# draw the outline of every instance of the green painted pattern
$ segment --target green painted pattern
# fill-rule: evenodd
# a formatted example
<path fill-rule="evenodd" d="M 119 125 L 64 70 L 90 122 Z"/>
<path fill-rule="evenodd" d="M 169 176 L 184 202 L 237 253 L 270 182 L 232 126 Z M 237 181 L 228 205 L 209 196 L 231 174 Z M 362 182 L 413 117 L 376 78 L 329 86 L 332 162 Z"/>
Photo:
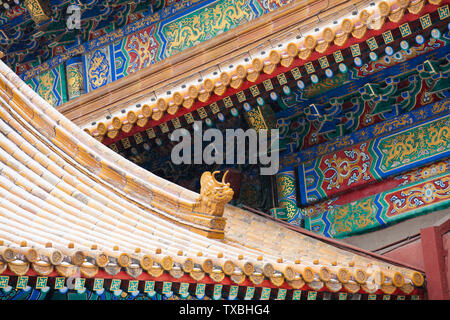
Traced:
<path fill-rule="evenodd" d="M 45 100 L 51 105 L 56 106 L 66 102 L 67 101 L 66 78 L 64 67 L 63 64 L 56 67 L 41 74 L 35 78 L 25 82 Z"/>
<path fill-rule="evenodd" d="M 172 22 L 163 26 L 161 32 L 167 42 L 167 46 L 163 53 L 164 58 L 172 55 L 180 52 L 229 30 L 254 19 L 256 15 L 250 6 L 248 1 L 242 0 L 227 0 L 220 1 L 199 9 Z"/>

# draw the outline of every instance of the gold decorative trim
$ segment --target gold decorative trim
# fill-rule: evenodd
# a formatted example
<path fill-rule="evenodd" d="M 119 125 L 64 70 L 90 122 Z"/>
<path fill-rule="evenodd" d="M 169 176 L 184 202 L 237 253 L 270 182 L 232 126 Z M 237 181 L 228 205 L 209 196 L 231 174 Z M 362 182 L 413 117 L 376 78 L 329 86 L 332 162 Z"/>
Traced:
<path fill-rule="evenodd" d="M 341 283 L 337 281 L 327 281 L 326 283 L 325 281 L 325 286 L 332 292 L 338 292 L 342 287 L 342 283 Z"/>
<path fill-rule="evenodd" d="M 213 270 L 209 275 L 214 281 L 218 283 L 222 281 L 225 277 L 225 273 L 219 270 Z"/>
<path fill-rule="evenodd" d="M 9 262 L 8 265 L 9 269 L 17 275 L 21 276 L 25 275 L 28 271 L 31 263 L 19 261 L 15 260 L 17 261 Z"/>

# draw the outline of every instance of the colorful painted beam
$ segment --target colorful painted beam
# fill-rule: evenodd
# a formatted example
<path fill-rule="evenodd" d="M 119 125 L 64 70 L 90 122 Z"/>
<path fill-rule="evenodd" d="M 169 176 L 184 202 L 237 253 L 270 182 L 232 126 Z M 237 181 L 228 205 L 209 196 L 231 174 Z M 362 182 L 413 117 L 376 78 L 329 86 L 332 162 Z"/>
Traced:
<path fill-rule="evenodd" d="M 319 157 L 314 160 L 305 162 L 298 166 L 298 173 L 301 204 L 304 205 L 326 199 L 373 182 L 380 181 L 387 178 L 450 156 L 450 115 L 447 113 L 433 120 L 427 121 L 419 125 L 367 141 L 339 151 Z M 450 100 L 448 99 L 439 103 L 442 108 L 448 111 L 450 107 Z"/>
<path fill-rule="evenodd" d="M 446 75 L 440 69 L 444 69 L 450 66 L 447 45 L 443 41 L 431 39 L 422 45 L 413 47 L 409 55 L 404 49 L 396 53 L 398 57 L 397 64 L 385 64 L 384 58 L 395 59 L 386 55 L 374 62 L 370 62 L 369 65 L 377 66 L 377 72 L 373 74 L 355 77 L 350 82 L 348 78 L 341 87 L 338 82 L 332 85 L 339 87 L 325 92 L 316 98 L 308 99 L 307 94 L 311 86 L 306 87 L 302 90 L 296 89 L 291 97 L 283 99 L 290 108 L 277 113 L 278 125 L 281 131 L 281 144 L 286 147 L 282 155 L 289 156 L 294 153 L 336 140 L 336 136 L 347 135 L 367 127 L 421 107 L 433 101 L 437 101 L 448 96 L 449 83 L 437 79 L 433 80 L 431 76 L 422 78 L 416 68 L 427 62 L 440 63 L 437 74 Z M 329 101 L 340 101 L 340 111 L 332 115 L 325 113 L 322 119 L 308 119 L 306 112 L 310 105 L 321 105 L 334 111 L 335 106 Z M 377 95 L 369 96 L 364 90 L 376 86 L 391 87 L 395 86 L 384 82 L 389 81 L 395 84 L 396 88 L 389 97 L 389 104 Z M 363 68 L 352 68 L 350 73 L 357 73 Z M 330 85 L 327 78 L 323 82 L 324 87 Z M 429 58 L 431 53 L 433 60 Z M 380 110 L 383 105 L 385 109 Z M 320 83 L 314 86 L 319 87 Z M 358 92 L 358 87 L 362 92 Z"/>
<path fill-rule="evenodd" d="M 302 162 L 311 161 L 321 156 L 343 150 L 352 146 L 386 134 L 395 131 L 404 129 L 409 127 L 415 123 L 419 123 L 427 119 L 431 119 L 449 112 L 450 108 L 449 102 L 449 98 L 429 104 L 424 107 L 388 120 L 364 128 L 354 133 L 345 135 L 337 139 L 303 150 L 299 152 L 284 156 L 280 161 L 280 167 L 283 168 L 300 165 Z"/>
<path fill-rule="evenodd" d="M 450 167 L 450 157 L 448 159 L 425 166 L 390 178 L 379 182 L 366 185 L 363 187 L 358 189 L 354 192 L 349 192 L 308 206 L 300 209 L 303 216 L 314 217 L 323 213 L 344 205 L 372 196 L 385 191 L 401 187 L 439 175 L 447 172 Z"/>

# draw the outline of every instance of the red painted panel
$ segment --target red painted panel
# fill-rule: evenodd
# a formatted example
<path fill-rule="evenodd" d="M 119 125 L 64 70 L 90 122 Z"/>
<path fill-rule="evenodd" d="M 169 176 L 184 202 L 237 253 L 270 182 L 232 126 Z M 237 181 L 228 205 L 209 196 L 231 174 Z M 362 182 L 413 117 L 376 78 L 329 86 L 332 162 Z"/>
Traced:
<path fill-rule="evenodd" d="M 423 254 L 422 247 L 422 243 L 420 239 L 418 239 L 415 241 L 407 244 L 384 254 L 386 256 L 418 268 L 420 269 L 424 269 Z"/>

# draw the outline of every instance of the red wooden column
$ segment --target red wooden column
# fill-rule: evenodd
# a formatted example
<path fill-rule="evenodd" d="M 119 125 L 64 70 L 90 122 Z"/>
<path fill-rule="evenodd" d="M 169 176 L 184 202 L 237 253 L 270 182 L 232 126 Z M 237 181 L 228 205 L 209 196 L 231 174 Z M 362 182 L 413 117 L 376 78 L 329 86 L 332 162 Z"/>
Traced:
<path fill-rule="evenodd" d="M 421 236 L 424 264 L 426 276 L 428 299 L 433 300 L 445 300 L 450 299 L 449 294 L 447 280 L 445 260 L 445 256 L 447 253 L 444 249 L 442 235 L 450 230 L 450 220 L 448 220 L 440 226 L 429 227 L 421 230 Z"/>

